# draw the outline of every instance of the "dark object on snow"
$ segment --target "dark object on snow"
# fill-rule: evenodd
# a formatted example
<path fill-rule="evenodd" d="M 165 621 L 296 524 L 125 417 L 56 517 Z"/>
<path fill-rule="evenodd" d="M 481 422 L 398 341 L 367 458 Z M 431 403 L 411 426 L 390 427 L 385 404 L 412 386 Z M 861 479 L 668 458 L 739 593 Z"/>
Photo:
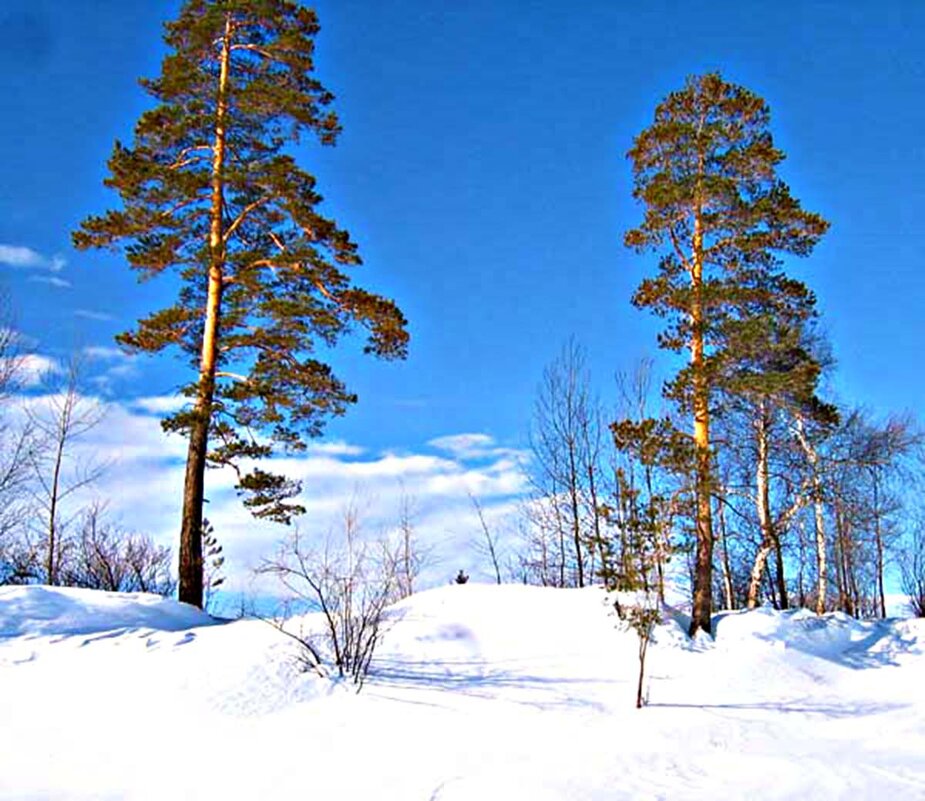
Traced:
<path fill-rule="evenodd" d="M 468 582 L 469 576 L 461 569 L 460 569 L 455 579 L 455 584 L 464 584 Z"/>

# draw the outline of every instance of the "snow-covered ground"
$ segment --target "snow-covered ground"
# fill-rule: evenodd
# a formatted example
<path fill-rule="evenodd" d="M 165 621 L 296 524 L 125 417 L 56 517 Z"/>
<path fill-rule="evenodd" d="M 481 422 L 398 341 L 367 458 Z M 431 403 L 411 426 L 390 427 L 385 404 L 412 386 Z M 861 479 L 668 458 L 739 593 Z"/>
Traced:
<path fill-rule="evenodd" d="M 837 614 L 819 618 L 805 611 L 733 613 L 717 616 L 716 638 L 688 639 L 676 619 L 660 627 L 649 657 L 649 707 L 635 710 L 636 645 L 634 635 L 618 631 L 599 591 L 467 584 L 423 592 L 394 608 L 392 625 L 374 663 L 374 675 L 359 696 L 346 686 L 298 671 L 293 642 L 259 620 L 217 623 L 194 609 L 153 597 L 43 588 L 0 588 L 0 797 L 8 799 L 294 799 L 403 801 L 645 799 L 925 799 L 925 620 L 860 623 Z"/>

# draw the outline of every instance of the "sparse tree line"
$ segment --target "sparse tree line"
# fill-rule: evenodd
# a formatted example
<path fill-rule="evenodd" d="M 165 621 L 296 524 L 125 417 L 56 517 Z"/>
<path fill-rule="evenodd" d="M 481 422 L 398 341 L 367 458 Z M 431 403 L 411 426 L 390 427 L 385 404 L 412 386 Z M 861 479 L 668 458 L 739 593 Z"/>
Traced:
<path fill-rule="evenodd" d="M 168 595 L 175 590 L 170 549 L 155 543 L 147 534 L 128 530 L 106 516 L 105 504 L 97 499 L 86 500 L 87 492 L 107 466 L 80 456 L 80 440 L 103 420 L 104 406 L 82 391 L 79 362 L 74 359 L 65 371 L 45 375 L 37 394 L 22 394 L 25 364 L 13 329 L 6 324 L 0 348 L 0 509 L 0 583 L 15 584 L 33 583 L 126 592 L 149 592 Z"/>
<path fill-rule="evenodd" d="M 796 605 L 857 615 L 886 615 L 887 571 L 896 566 L 919 614 L 925 613 L 925 523 L 911 500 L 920 475 L 918 427 L 908 416 L 879 418 L 826 396 L 822 380 L 834 367 L 818 330 L 815 294 L 789 272 L 788 258 L 810 256 L 830 227 L 822 215 L 804 209 L 777 172 L 785 156 L 773 143 L 768 105 L 752 91 L 707 73 L 664 98 L 628 153 L 642 218 L 624 237 L 629 250 L 658 257 L 655 273 L 641 282 L 631 301 L 665 322 L 657 343 L 668 355 L 660 403 L 653 400 L 654 361 L 620 375 L 607 403 L 592 392 L 586 355 L 573 339 L 544 373 L 531 424 L 530 494 L 523 503 L 517 546 L 499 542 L 478 499 L 471 498 L 481 533 L 479 548 L 498 583 L 505 579 L 556 587 L 583 587 L 601 581 L 614 592 L 617 612 L 640 636 L 640 686 L 647 642 L 671 577 L 687 574 L 692 587 L 690 633 L 710 632 L 713 609 Z M 410 336 L 396 303 L 353 283 L 362 260 L 347 231 L 321 213 L 315 178 L 296 164 L 291 148 L 303 137 L 331 146 L 341 131 L 330 94 L 314 76 L 315 12 L 289 0 L 186 0 L 163 36 L 168 50 L 158 77 L 141 81 L 153 104 L 134 127 L 131 143 L 115 143 L 105 184 L 119 195 L 118 207 L 87 217 L 73 236 L 75 248 L 117 250 L 143 280 L 171 273 L 179 280 L 177 299 L 116 338 L 129 353 L 180 352 L 190 367 L 186 406 L 162 424 L 189 441 L 178 544 L 178 599 L 202 607 L 221 580 L 221 546 L 203 515 L 206 467 L 231 468 L 244 505 L 254 516 L 289 524 L 301 512 L 299 482 L 259 467 L 275 453 L 297 453 L 357 399 L 319 357 L 357 327 L 366 332 L 365 351 L 383 359 L 404 358 Z M 97 477 L 101 466 L 75 463 L 73 445 L 101 419 L 72 372 L 22 415 L 0 417 L 0 580 L 170 593 L 174 588 L 169 550 L 106 519 L 101 505 L 74 508 L 72 500 Z M 323 673 L 328 665 L 362 685 L 390 603 L 413 593 L 425 561 L 406 502 L 395 535 L 372 544 L 360 535 L 356 510 L 346 512 L 343 530 L 319 549 L 296 533 L 264 569 L 327 621 L 324 645 L 297 632 L 308 666 Z M 0 400 L 16 395 L 15 338 L 8 327 L 0 328 Z"/>
<path fill-rule="evenodd" d="M 859 617 L 886 615 L 886 575 L 891 569 L 905 593 L 917 597 L 921 573 L 922 511 L 915 498 L 922 477 L 921 433 L 910 415 L 893 415 L 879 421 L 865 410 L 827 406 L 824 419 L 790 407 L 730 405 L 717 410 L 711 503 L 716 532 L 712 597 L 716 609 L 752 608 L 765 602 L 782 609 L 800 605 L 821 612 L 837 610 Z M 571 341 L 547 369 L 533 425 L 541 427 L 549 422 L 548 408 L 558 405 L 557 420 L 580 420 L 581 437 L 551 425 L 535 441 L 531 462 L 533 491 L 523 507 L 521 540 L 506 578 L 548 586 L 580 587 L 615 573 L 630 573 L 642 545 L 651 549 L 650 587 L 663 596 L 666 572 L 693 578 L 695 563 L 690 443 L 672 416 L 650 417 L 652 363 L 644 360 L 631 375 L 618 374 L 615 388 L 620 416 L 608 426 L 603 405 L 591 399 L 591 383 L 581 348 Z M 574 379 L 582 390 L 551 394 L 550 387 L 565 387 Z M 644 544 L 637 538 L 641 518 L 652 528 Z M 598 442 L 596 450 L 573 448 L 574 442 Z"/>
<path fill-rule="evenodd" d="M 813 291 L 785 271 L 784 256 L 808 257 L 829 227 L 820 215 L 805 211 L 776 172 L 784 156 L 772 143 L 768 106 L 754 93 L 711 74 L 692 78 L 657 107 L 653 124 L 639 135 L 628 155 L 635 178 L 634 195 L 644 210 L 642 224 L 626 233 L 627 247 L 659 256 L 657 275 L 642 281 L 632 301 L 666 321 L 658 345 L 687 361 L 662 388 L 659 412 L 650 411 L 652 362 L 617 378 L 618 409 L 606 408 L 592 396 L 585 355 L 572 340 L 543 375 L 533 418 L 531 475 L 535 492 L 525 508 L 524 541 L 518 564 L 521 580 L 555 586 L 582 586 L 601 577 L 612 590 L 636 587 L 662 595 L 670 558 L 689 577 L 692 588 L 692 631 L 711 631 L 711 611 L 769 604 L 782 609 L 795 605 L 862 616 L 886 616 L 887 574 L 892 565 L 918 614 L 922 612 L 922 512 L 916 504 L 922 434 L 910 415 L 881 418 L 826 397 L 821 380 L 835 368 L 826 343 L 819 333 Z"/>

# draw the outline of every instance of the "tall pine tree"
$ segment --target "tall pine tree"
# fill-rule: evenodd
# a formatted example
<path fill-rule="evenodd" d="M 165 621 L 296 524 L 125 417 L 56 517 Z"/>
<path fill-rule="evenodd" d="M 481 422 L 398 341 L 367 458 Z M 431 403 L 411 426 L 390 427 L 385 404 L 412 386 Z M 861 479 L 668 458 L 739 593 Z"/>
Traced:
<path fill-rule="evenodd" d="M 367 351 L 384 358 L 403 358 L 408 340 L 404 317 L 392 301 L 354 286 L 347 272 L 361 263 L 355 245 L 343 229 L 317 211 L 321 199 L 312 176 L 298 167 L 286 148 L 308 133 L 330 146 L 341 129 L 329 107 L 333 97 L 313 76 L 313 49 L 318 27 L 315 12 L 288 0 L 186 0 L 176 20 L 166 25 L 165 41 L 169 48 L 159 77 L 141 83 L 157 104 L 137 122 L 131 147 L 116 142 L 105 184 L 119 193 L 122 208 L 86 219 L 73 237 L 76 248 L 123 247 L 129 265 L 145 280 L 170 270 L 182 279 L 176 303 L 141 320 L 136 329 L 120 335 L 117 341 L 132 351 L 156 352 L 173 345 L 188 355 L 197 378 L 184 388 L 190 406 L 164 422 L 165 429 L 187 435 L 189 443 L 183 502 L 179 566 L 179 600 L 203 605 L 202 516 L 205 466 L 234 466 L 245 505 L 257 516 L 285 522 L 304 510 L 292 500 L 300 484 L 255 466 L 253 460 L 271 455 L 275 444 L 291 451 L 304 448 L 302 437 L 319 435 L 326 417 L 343 413 L 356 399 L 315 354 L 318 345 L 331 346 L 355 324 L 368 329 Z"/>
<path fill-rule="evenodd" d="M 711 631 L 713 535 L 711 512 L 712 473 L 711 406 L 723 360 L 724 327 L 748 318 L 750 306 L 788 287 L 777 253 L 808 255 L 829 226 L 821 216 L 804 211 L 775 171 L 785 155 L 772 144 L 769 109 L 762 99 L 745 88 L 727 83 L 716 73 L 689 78 L 684 88 L 669 95 L 656 109 L 654 123 L 637 136 L 629 153 L 634 175 L 634 196 L 646 209 L 642 223 L 625 234 L 625 245 L 640 252 L 655 250 L 661 254 L 657 276 L 643 280 L 633 298 L 634 306 L 648 308 L 668 322 L 659 339 L 660 347 L 689 354 L 689 363 L 664 390 L 693 417 L 694 477 L 696 550 L 691 631 Z"/>

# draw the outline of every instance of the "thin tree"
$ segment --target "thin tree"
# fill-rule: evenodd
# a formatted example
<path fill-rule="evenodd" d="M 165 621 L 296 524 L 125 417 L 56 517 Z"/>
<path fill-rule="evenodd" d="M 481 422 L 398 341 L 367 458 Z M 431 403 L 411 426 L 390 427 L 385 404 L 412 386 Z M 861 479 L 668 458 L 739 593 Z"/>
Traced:
<path fill-rule="evenodd" d="M 536 398 L 530 435 L 530 444 L 533 455 L 531 480 L 538 504 L 545 509 L 532 517 L 534 525 L 551 526 L 558 544 L 559 586 L 573 585 L 581 587 L 591 578 L 590 565 L 593 557 L 589 550 L 600 537 L 601 517 L 598 508 L 601 436 L 599 407 L 590 392 L 590 379 L 584 349 L 571 338 L 546 369 Z M 568 574 L 568 564 L 574 565 L 574 577 Z"/>
<path fill-rule="evenodd" d="M 20 528 L 28 514 L 28 484 L 31 472 L 31 458 L 35 442 L 34 433 L 29 422 L 13 411 L 15 396 L 22 388 L 26 363 L 21 351 L 21 340 L 13 326 L 13 313 L 6 294 L 0 291 L 0 579 L 5 571 L 3 566 L 16 548 L 16 544 L 9 542 L 9 537 L 15 529 Z M 20 554 L 9 561 L 18 562 Z"/>
<path fill-rule="evenodd" d="M 478 549 L 486 555 L 487 555 L 491 563 L 497 584 L 502 584 L 502 576 L 496 536 L 492 532 L 486 520 L 483 508 L 477 497 L 469 490 L 468 495 L 478 518 L 484 541 Z"/>
<path fill-rule="evenodd" d="M 804 456 L 808 469 L 812 492 L 811 498 L 813 507 L 813 524 L 816 564 L 816 597 L 815 612 L 820 615 L 825 614 L 828 589 L 828 542 L 826 521 L 824 479 L 825 464 L 821 457 L 819 446 L 830 433 L 830 425 L 809 425 L 809 415 L 798 412 L 795 416 L 792 430 L 796 441 Z"/>
<path fill-rule="evenodd" d="M 106 410 L 95 399 L 82 394 L 80 387 L 80 362 L 74 358 L 69 364 L 64 381 L 53 387 L 49 394 L 35 404 L 26 406 L 27 418 L 38 442 L 29 452 L 34 487 L 33 496 L 43 516 L 43 561 L 45 582 L 50 585 L 59 584 L 59 569 L 65 544 L 62 537 L 69 521 L 62 513 L 62 504 L 73 494 L 97 480 L 106 468 L 104 464 L 79 460 L 74 452 L 74 444 L 102 422 Z"/>
<path fill-rule="evenodd" d="M 299 483 L 256 466 L 244 473 L 238 462 L 271 456 L 275 445 L 294 451 L 304 447 L 303 437 L 320 435 L 326 417 L 341 414 L 357 399 L 316 355 L 318 348 L 331 346 L 356 323 L 370 331 L 366 351 L 385 358 L 404 358 L 408 339 L 404 318 L 392 301 L 352 285 L 346 270 L 360 265 L 356 247 L 346 231 L 317 211 L 321 199 L 312 176 L 298 167 L 285 148 L 310 133 L 324 145 L 333 144 L 341 127 L 329 108 L 333 96 L 313 76 L 314 39 L 319 29 L 315 12 L 288 0 L 186 0 L 176 20 L 166 24 L 165 41 L 169 49 L 159 77 L 141 82 L 157 105 L 138 120 L 131 147 L 116 142 L 105 184 L 119 193 L 123 207 L 87 219 L 73 237 L 76 248 L 123 246 L 129 264 L 144 280 L 177 269 L 181 280 L 178 302 L 140 321 L 137 328 L 117 338 L 130 351 L 156 352 L 173 345 L 186 354 L 197 377 L 183 390 L 191 406 L 163 422 L 166 429 L 189 437 L 179 552 L 179 600 L 203 605 L 202 521 L 206 464 L 234 467 L 244 503 L 256 516 L 287 523 L 304 509 L 292 500 L 300 489 Z"/>
<path fill-rule="evenodd" d="M 617 470 L 617 493 L 624 511 L 619 518 L 610 521 L 621 528 L 622 555 L 613 555 L 614 539 L 603 543 L 600 576 L 606 589 L 613 594 L 610 599 L 623 626 L 636 632 L 638 645 L 638 672 L 635 705 L 640 709 L 646 702 L 644 690 L 646 659 L 654 628 L 661 620 L 661 601 L 658 588 L 658 578 L 655 574 L 662 529 L 668 524 L 662 518 L 666 515 L 667 503 L 661 495 L 648 495 L 643 499 L 643 491 L 632 486 L 623 468 Z M 628 429 L 629 423 L 615 424 L 616 429 Z M 615 439 L 621 440 L 621 430 L 614 430 Z"/>
<path fill-rule="evenodd" d="M 711 631 L 713 543 L 712 508 L 713 474 L 710 421 L 718 355 L 717 333 L 729 320 L 742 319 L 756 292 L 767 293 L 771 285 L 786 286 L 775 253 L 808 254 L 829 226 L 819 215 L 805 212 L 775 171 L 785 155 L 774 146 L 769 128 L 770 115 L 767 103 L 746 88 L 725 82 L 717 73 L 689 78 L 683 89 L 672 93 L 656 108 L 654 123 L 637 137 L 628 155 L 634 172 L 634 196 L 645 207 L 644 221 L 625 235 L 625 245 L 638 251 L 660 250 L 659 275 L 644 280 L 633 297 L 634 306 L 648 308 L 669 323 L 658 339 L 661 346 L 675 352 L 687 352 L 691 361 L 666 388 L 666 394 L 692 415 L 695 458 L 695 516 L 696 547 L 691 630 Z"/>

